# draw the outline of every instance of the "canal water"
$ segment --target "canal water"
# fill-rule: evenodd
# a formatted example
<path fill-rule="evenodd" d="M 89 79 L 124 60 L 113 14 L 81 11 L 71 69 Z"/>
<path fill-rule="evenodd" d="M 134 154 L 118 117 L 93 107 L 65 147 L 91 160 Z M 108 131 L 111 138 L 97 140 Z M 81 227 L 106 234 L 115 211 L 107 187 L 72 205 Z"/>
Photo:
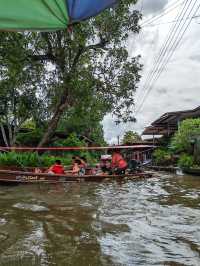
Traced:
<path fill-rule="evenodd" d="M 113 182 L 99 183 L 85 183 L 60 185 L 6 186 L 0 186 L 0 265 L 55 265 L 62 266 L 73 265 L 77 266 L 116 265 L 143 265 L 147 266 L 156 265 L 167 265 L 176 266 L 183 265 L 200 266 L 200 177 L 182 176 L 176 176 L 165 174 L 156 174 L 155 178 L 133 182 L 129 181 L 122 183 Z"/>

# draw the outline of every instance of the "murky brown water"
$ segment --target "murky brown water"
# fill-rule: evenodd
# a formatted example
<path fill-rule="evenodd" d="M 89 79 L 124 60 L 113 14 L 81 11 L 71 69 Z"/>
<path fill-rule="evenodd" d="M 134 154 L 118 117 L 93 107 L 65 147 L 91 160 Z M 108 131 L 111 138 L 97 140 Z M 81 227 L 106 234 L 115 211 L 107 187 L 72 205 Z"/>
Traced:
<path fill-rule="evenodd" d="M 0 187 L 0 265 L 21 265 L 25 266 L 38 265 L 78 265 L 82 266 L 111 265 L 170 265 L 174 266 L 181 265 L 200 266 L 200 177 L 161 175 L 147 181 L 129 182 L 119 184 L 114 182 L 98 184 L 89 183 L 73 184 L 67 184 L 63 187 L 45 185 Z"/>

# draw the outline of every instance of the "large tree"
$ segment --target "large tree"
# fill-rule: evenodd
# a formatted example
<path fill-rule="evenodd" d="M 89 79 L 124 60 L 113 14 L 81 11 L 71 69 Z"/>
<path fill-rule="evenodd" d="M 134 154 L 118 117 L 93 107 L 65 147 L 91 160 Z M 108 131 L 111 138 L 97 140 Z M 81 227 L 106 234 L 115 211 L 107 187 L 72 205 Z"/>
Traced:
<path fill-rule="evenodd" d="M 104 115 L 109 112 L 113 113 L 118 121 L 130 121 L 134 120 L 131 108 L 134 103 L 134 94 L 140 79 L 139 71 L 141 70 L 141 66 L 139 62 L 139 56 L 134 57 L 130 57 L 127 48 L 126 44 L 130 34 L 139 32 L 138 22 L 140 18 L 139 12 L 132 9 L 137 0 L 124 0 L 120 1 L 116 9 L 107 10 L 99 16 L 88 21 L 73 26 L 72 32 L 66 31 L 50 33 L 43 33 L 3 34 L 7 36 L 7 44 L 15 35 L 15 47 L 17 42 L 19 42 L 18 47 L 21 51 L 18 54 L 18 62 L 23 65 L 22 72 L 36 73 L 37 77 L 37 91 L 36 96 L 43 100 L 43 112 L 45 113 L 48 124 L 44 135 L 39 145 L 40 147 L 49 143 L 62 117 L 66 117 L 70 112 L 76 108 L 80 108 L 82 102 L 88 102 L 87 107 L 91 114 L 98 109 Z M 9 57 L 7 48 L 2 46 L 0 50 L 3 61 Z M 16 54 L 9 51 L 13 57 Z"/>
<path fill-rule="evenodd" d="M 13 146 L 16 141 L 16 137 L 21 127 L 25 121 L 34 117 L 38 120 L 41 115 L 41 107 L 42 103 L 35 93 L 37 93 L 38 73 L 41 66 L 32 64 L 30 69 L 25 60 L 21 60 L 26 54 L 26 49 L 23 48 L 25 44 L 23 36 L 18 34 L 2 33 L 0 35 L 1 40 L 0 49 L 1 64 L 0 65 L 0 127 L 4 142 L 6 146 Z"/>

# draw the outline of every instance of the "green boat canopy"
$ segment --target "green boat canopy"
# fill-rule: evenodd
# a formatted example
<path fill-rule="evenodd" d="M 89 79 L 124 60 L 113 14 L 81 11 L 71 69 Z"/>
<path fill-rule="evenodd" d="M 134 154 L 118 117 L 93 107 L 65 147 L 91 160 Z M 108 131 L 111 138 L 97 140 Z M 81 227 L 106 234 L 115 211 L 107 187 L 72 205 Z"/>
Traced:
<path fill-rule="evenodd" d="M 0 0 L 0 30 L 19 31 L 28 30 L 51 31 L 55 30 L 66 29 L 68 25 L 88 18 L 96 15 L 106 8 L 110 7 L 119 0 Z"/>

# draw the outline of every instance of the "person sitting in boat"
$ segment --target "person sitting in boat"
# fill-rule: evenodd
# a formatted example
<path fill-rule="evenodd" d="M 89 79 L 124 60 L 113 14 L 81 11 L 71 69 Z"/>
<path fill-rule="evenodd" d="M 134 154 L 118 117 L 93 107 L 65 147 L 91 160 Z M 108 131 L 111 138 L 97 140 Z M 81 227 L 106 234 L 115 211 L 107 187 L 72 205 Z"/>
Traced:
<path fill-rule="evenodd" d="M 73 156 L 72 159 L 73 159 L 72 170 L 73 168 L 72 172 L 73 174 L 84 175 L 85 175 L 86 171 L 87 163 L 87 161 L 85 157 Z"/>
<path fill-rule="evenodd" d="M 111 167 L 114 174 L 121 175 L 125 174 L 125 172 L 127 168 L 128 165 L 126 161 L 120 153 L 120 151 L 118 150 L 114 150 L 112 154 L 112 158 Z"/>
<path fill-rule="evenodd" d="M 111 159 L 112 159 L 111 155 L 102 155 L 100 161 L 100 165 L 101 169 L 104 174 L 111 174 Z"/>
<path fill-rule="evenodd" d="M 132 159 L 128 161 L 128 169 L 127 170 L 129 174 L 132 174 L 136 172 L 141 171 L 140 166 L 140 162 L 136 161 L 138 160 Z"/>
<path fill-rule="evenodd" d="M 94 175 L 101 175 L 102 174 L 102 170 L 101 169 L 100 164 L 96 164 L 94 171 Z"/>
<path fill-rule="evenodd" d="M 87 162 L 86 158 L 82 156 L 81 158 L 80 156 L 80 163 L 79 167 L 80 167 L 79 175 L 85 175 L 87 166 Z"/>
<path fill-rule="evenodd" d="M 80 170 L 79 164 L 80 166 L 80 161 L 78 160 L 74 160 L 72 167 L 72 169 L 71 173 L 74 175 L 78 175 Z"/>
<path fill-rule="evenodd" d="M 42 173 L 42 170 L 40 168 L 36 167 L 34 170 L 34 173 L 39 174 L 37 173 Z"/>
<path fill-rule="evenodd" d="M 50 174 L 61 174 L 59 175 L 65 174 L 64 167 L 62 165 L 60 160 L 56 160 L 54 165 L 53 165 L 46 171 Z"/>

